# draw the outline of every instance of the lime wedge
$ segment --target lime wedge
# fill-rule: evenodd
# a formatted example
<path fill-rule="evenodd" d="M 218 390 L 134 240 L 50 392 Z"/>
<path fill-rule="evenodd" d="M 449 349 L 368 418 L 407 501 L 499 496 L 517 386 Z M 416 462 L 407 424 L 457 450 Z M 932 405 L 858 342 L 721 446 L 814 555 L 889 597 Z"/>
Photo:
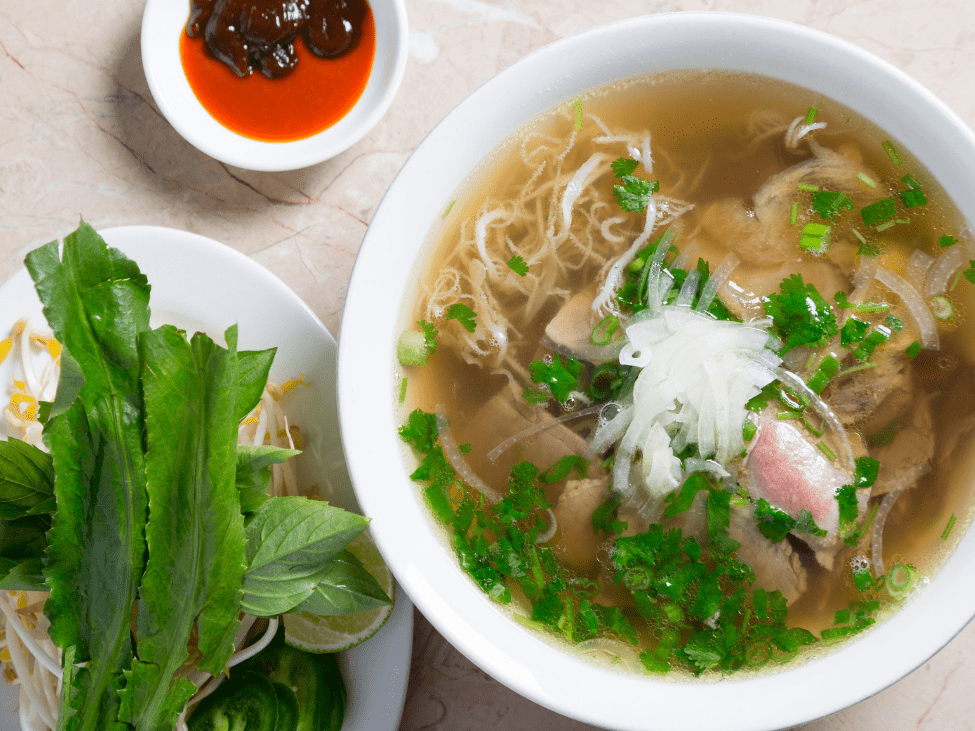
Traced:
<path fill-rule="evenodd" d="M 323 617 L 306 613 L 282 615 L 285 629 L 285 643 L 291 646 L 312 653 L 334 653 L 351 648 L 370 638 L 380 629 L 390 616 L 393 606 L 389 605 L 348 615 Z M 393 577 L 371 537 L 364 531 L 348 544 L 347 549 L 360 560 L 364 567 L 377 581 L 389 597 L 394 598 Z"/>

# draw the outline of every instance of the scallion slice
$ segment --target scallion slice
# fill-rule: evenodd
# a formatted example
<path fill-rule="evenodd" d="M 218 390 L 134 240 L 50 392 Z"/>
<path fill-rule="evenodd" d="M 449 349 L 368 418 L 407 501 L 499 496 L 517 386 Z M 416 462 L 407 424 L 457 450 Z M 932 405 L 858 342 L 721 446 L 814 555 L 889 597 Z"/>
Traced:
<path fill-rule="evenodd" d="M 941 535 L 941 539 L 946 541 L 953 528 L 956 521 L 956 514 L 952 513 L 942 534 Z"/>
<path fill-rule="evenodd" d="M 830 225 L 810 222 L 805 225 L 801 233 L 799 245 L 804 250 L 816 253 L 824 253 L 829 249 L 831 228 Z"/>
<path fill-rule="evenodd" d="M 591 335 L 591 340 L 595 345 L 600 346 L 608 345 L 611 341 L 612 337 L 619 327 L 619 323 L 616 317 L 612 315 L 606 315 L 593 329 Z"/>
<path fill-rule="evenodd" d="M 901 160 L 899 154 L 893 144 L 888 140 L 886 140 L 881 143 L 883 148 L 894 165 L 901 165 Z"/>

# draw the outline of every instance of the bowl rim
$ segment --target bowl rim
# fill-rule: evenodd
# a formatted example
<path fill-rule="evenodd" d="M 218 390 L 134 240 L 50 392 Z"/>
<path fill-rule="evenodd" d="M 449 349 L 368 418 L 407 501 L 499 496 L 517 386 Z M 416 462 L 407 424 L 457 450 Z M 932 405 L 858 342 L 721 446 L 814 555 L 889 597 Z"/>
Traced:
<path fill-rule="evenodd" d="M 162 114 L 184 139 L 200 151 L 221 162 L 254 171 L 279 172 L 309 167 L 334 157 L 358 142 L 373 128 L 389 109 L 404 77 L 409 47 L 409 29 L 404 0 L 367 0 L 373 12 L 376 30 L 376 49 L 368 81 L 360 97 L 350 111 L 333 125 L 310 137 L 288 142 L 269 142 L 241 136 L 218 122 L 206 111 L 193 92 L 182 70 L 179 52 L 179 40 L 189 14 L 189 6 L 167 0 L 147 0 L 142 18 L 140 44 L 143 67 L 150 91 Z"/>
<path fill-rule="evenodd" d="M 941 100 L 902 71 L 856 45 L 823 32 L 786 21 L 736 13 L 703 11 L 659 14 L 628 19 L 590 29 L 537 49 L 476 88 L 435 126 L 402 167 L 375 212 L 353 268 L 342 318 L 338 378 L 340 422 L 350 471 L 360 504 L 372 520 L 378 546 L 417 607 L 458 650 L 503 684 L 547 708 L 591 724 L 619 729 L 751 731 L 791 727 L 833 713 L 879 692 L 923 663 L 961 631 L 975 614 L 975 583 L 966 580 L 965 555 L 975 555 L 975 531 L 969 529 L 919 598 L 908 600 L 896 614 L 840 651 L 819 656 L 780 673 L 708 683 L 707 703 L 701 704 L 700 685 L 622 676 L 567 655 L 513 622 L 462 574 L 406 472 L 410 461 L 396 435 L 394 393 L 403 375 L 395 364 L 394 345 L 404 319 L 383 314 L 391 302 L 409 309 L 408 287 L 427 248 L 427 238 L 455 189 L 490 151 L 540 113 L 583 93 L 605 68 L 639 52 L 631 48 L 657 48 L 646 38 L 651 34 L 665 46 L 682 33 L 713 41 L 722 53 L 701 54 L 713 69 L 747 62 L 771 75 L 814 90 L 828 81 L 840 90 L 826 94 L 871 118 L 895 139 L 919 140 L 910 150 L 942 184 L 967 222 L 975 221 L 975 202 L 959 198 L 975 184 L 975 172 L 957 163 L 963 150 L 975 158 L 975 135 Z M 893 103 L 862 83 L 867 76 L 897 90 L 897 104 L 910 100 L 909 114 L 882 122 L 877 116 L 897 111 Z M 443 167 L 444 150 L 461 149 L 462 171 Z M 814 57 L 825 66 L 803 82 L 788 76 L 806 72 Z M 927 140 L 919 136 L 916 108 L 923 108 Z M 594 688 L 594 682 L 611 689 L 612 708 Z M 840 72 L 844 62 L 859 69 L 856 80 Z M 783 50 L 794 54 L 788 62 L 768 65 Z M 492 113 L 501 104 L 511 111 L 512 122 Z M 430 528 L 420 531 L 402 527 L 413 519 Z M 744 43 L 758 39 L 761 45 L 744 51 Z M 945 149 L 958 150 L 958 155 L 937 154 Z M 775 703 L 755 703 L 771 697 Z"/>

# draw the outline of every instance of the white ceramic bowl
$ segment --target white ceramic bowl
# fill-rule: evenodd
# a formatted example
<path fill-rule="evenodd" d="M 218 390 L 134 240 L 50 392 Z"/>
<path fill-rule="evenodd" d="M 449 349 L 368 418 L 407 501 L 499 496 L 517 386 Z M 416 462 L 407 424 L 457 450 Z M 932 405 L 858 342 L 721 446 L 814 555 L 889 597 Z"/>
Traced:
<path fill-rule="evenodd" d="M 371 73 L 362 95 L 350 111 L 334 125 L 311 137 L 291 142 L 266 142 L 241 136 L 216 121 L 203 107 L 190 87 L 182 68 L 178 42 L 189 15 L 189 0 L 148 0 L 144 11 L 141 34 L 142 59 L 149 87 L 164 116 L 183 137 L 199 150 L 220 161 L 246 169 L 265 171 L 291 170 L 314 165 L 337 155 L 353 145 L 369 132 L 390 106 L 403 77 L 408 51 L 408 24 L 403 0 L 369 0 L 375 22 L 376 34 L 375 55 Z"/>
<path fill-rule="evenodd" d="M 408 479 L 395 416 L 395 341 L 404 323 L 398 304 L 415 298 L 415 265 L 429 233 L 459 185 L 483 157 L 542 112 L 608 82 L 658 71 L 688 68 L 720 68 L 772 76 L 832 97 L 880 125 L 900 145 L 911 150 L 947 190 L 969 222 L 975 221 L 975 136 L 942 102 L 900 71 L 859 48 L 818 31 L 761 17 L 706 12 L 656 15 L 595 28 L 536 51 L 497 75 L 464 100 L 430 133 L 401 170 L 375 214 L 356 261 L 345 305 L 339 361 L 339 406 L 343 440 L 356 494 L 393 572 L 426 617 L 457 648 L 494 678 L 545 707 L 603 728 L 668 731 L 754 731 L 790 727 L 836 711 L 876 693 L 923 663 L 964 627 L 975 613 L 975 583 L 970 580 L 975 558 L 975 531 L 967 531 L 956 551 L 928 586 L 889 620 L 838 651 L 766 677 L 710 683 L 672 683 L 646 676 L 621 676 L 566 655 L 503 615 L 463 573 L 437 533 L 416 487 Z"/>

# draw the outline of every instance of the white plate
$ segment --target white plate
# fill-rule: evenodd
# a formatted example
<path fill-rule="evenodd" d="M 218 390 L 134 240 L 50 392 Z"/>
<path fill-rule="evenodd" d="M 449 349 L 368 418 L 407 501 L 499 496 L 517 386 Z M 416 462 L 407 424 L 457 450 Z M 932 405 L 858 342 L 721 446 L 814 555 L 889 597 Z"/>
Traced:
<path fill-rule="evenodd" d="M 297 465 L 300 478 L 307 484 L 327 486 L 330 503 L 359 512 L 347 473 L 338 428 L 335 391 L 336 342 L 318 318 L 285 284 L 261 266 L 231 248 L 196 234 L 158 227 L 138 226 L 110 229 L 100 232 L 108 243 L 136 261 L 151 283 L 152 326 L 170 323 L 191 331 L 204 331 L 219 339 L 228 326 L 239 324 L 239 349 L 278 348 L 270 376 L 279 383 L 302 372 L 308 385 L 298 407 L 289 410 L 295 424 L 300 424 L 308 444 Z M 392 616 L 373 639 L 340 656 L 350 699 L 343 731 L 392 731 L 398 727 L 406 692 L 412 644 L 412 605 L 405 592 L 398 590 Z M 0 332 L 4 338 L 18 319 L 25 316 L 43 323 L 41 306 L 26 269 L 21 269 L 0 288 Z M 17 693 L 3 682 L 0 697 L 0 731 L 15 731 L 21 727 L 16 713 Z M 11 364 L 0 367 L 0 384 L 9 383 Z M 7 436 L 5 423 L 0 434 Z"/>

